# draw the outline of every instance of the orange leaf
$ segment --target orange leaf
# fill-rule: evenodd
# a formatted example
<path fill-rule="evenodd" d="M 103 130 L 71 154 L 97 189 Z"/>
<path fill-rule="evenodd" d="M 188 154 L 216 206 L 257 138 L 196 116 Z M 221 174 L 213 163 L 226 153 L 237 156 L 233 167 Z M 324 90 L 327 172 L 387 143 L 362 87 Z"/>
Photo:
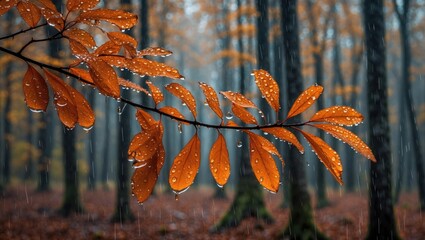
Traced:
<path fill-rule="evenodd" d="M 239 93 L 235 92 L 228 91 L 224 92 L 220 92 L 220 93 L 233 103 L 241 107 L 251 108 L 255 108 L 258 109 L 256 105 L 250 100 L 248 99 L 243 95 Z"/>
<path fill-rule="evenodd" d="M 287 119 L 288 119 L 297 115 L 305 111 L 306 110 L 316 101 L 323 91 L 323 87 L 318 85 L 313 85 L 307 89 L 297 98 L 295 102 L 292 106 L 288 114 Z"/>
<path fill-rule="evenodd" d="M 329 133 L 336 138 L 343 141 L 344 142 L 351 146 L 354 150 L 362 155 L 367 158 L 375 162 L 376 162 L 376 159 L 373 154 L 370 148 L 356 135 L 350 131 L 342 127 L 334 125 L 326 124 L 316 124 L 312 126 L 314 126 L 325 131 Z"/>
<path fill-rule="evenodd" d="M 328 144 L 318 137 L 303 131 L 299 129 L 296 129 L 301 132 L 306 139 L 310 144 L 315 153 L 321 161 L 332 174 L 339 183 L 343 185 L 342 178 L 342 173 L 343 169 L 341 163 L 340 158 L 336 151 L 331 148 Z"/>
<path fill-rule="evenodd" d="M 99 0 L 68 0 L 66 6 L 68 10 L 68 11 L 81 10 L 88 10 L 94 8 L 99 2 Z"/>
<path fill-rule="evenodd" d="M 94 85 L 94 82 L 89 72 L 83 69 L 77 68 L 71 68 L 70 67 L 69 72 L 75 75 L 80 79 L 90 84 Z"/>
<path fill-rule="evenodd" d="M 226 126 L 235 127 L 239 127 L 239 125 L 238 125 L 234 122 L 230 120 L 229 120 L 226 125 Z"/>
<path fill-rule="evenodd" d="M 267 71 L 261 69 L 259 70 L 254 70 L 253 74 L 255 78 L 255 82 L 262 94 L 265 98 L 269 104 L 274 110 L 276 112 L 278 112 L 280 108 L 279 97 L 279 87 L 275 80 L 272 77 Z"/>
<path fill-rule="evenodd" d="M 66 84 L 65 85 L 73 98 L 78 114 L 78 122 L 80 126 L 87 130 L 91 129 L 93 127 L 95 120 L 95 115 L 92 109 L 87 101 L 81 93 L 80 93 L 72 87 Z"/>
<path fill-rule="evenodd" d="M 137 22 L 137 15 L 127 12 L 121 10 L 101 9 L 96 9 L 94 10 L 89 10 L 81 13 L 77 20 L 87 24 L 96 25 L 101 21 L 105 21 L 115 25 L 122 30 L 124 30 L 133 27 Z"/>
<path fill-rule="evenodd" d="M 158 176 L 164 164 L 165 160 L 165 149 L 163 144 L 162 141 L 163 134 L 161 134 L 161 138 L 157 141 L 159 141 L 159 144 L 157 154 L 157 161 L 156 165 L 157 169 Z"/>
<path fill-rule="evenodd" d="M 38 23 L 40 20 L 41 16 L 41 12 L 39 8 L 35 5 L 33 3 L 29 2 L 20 1 L 16 6 L 19 13 L 24 21 L 31 27 L 35 27 Z"/>
<path fill-rule="evenodd" d="M 164 100 L 164 97 L 160 89 L 153 84 L 152 82 L 148 81 L 146 83 L 150 89 L 150 91 L 152 95 L 152 97 L 155 103 L 155 105 L 157 105 Z"/>
<path fill-rule="evenodd" d="M 158 137 L 160 133 L 159 129 L 159 125 L 156 125 L 151 128 L 143 131 L 135 135 L 131 141 L 128 150 L 128 158 L 135 161 L 140 162 L 142 166 L 147 164 L 152 158 L 156 153 L 158 149 Z"/>
<path fill-rule="evenodd" d="M 16 0 L 0 0 L 0 16 L 7 12 L 8 11 L 15 6 L 16 6 L 16 5 L 18 1 Z"/>
<path fill-rule="evenodd" d="M 110 96 L 116 99 L 120 97 L 120 90 L 118 78 L 113 68 L 105 62 L 101 60 L 94 59 L 94 60 L 87 62 L 90 69 L 90 74 L 96 86 L 100 92 L 108 96 Z"/>
<path fill-rule="evenodd" d="M 175 79 L 184 79 L 184 78 L 176 69 L 165 64 L 145 59 L 141 58 L 138 58 L 134 59 L 127 59 L 126 61 L 126 65 L 125 67 L 131 71 L 138 74 L 142 76 L 146 75 L 155 77 L 156 76 L 160 76 L 167 77 Z"/>
<path fill-rule="evenodd" d="M 119 45 L 129 45 L 135 48 L 137 47 L 137 41 L 132 37 L 128 35 L 121 32 L 108 32 L 107 35 L 108 37 L 114 44 Z"/>
<path fill-rule="evenodd" d="M 146 201 L 153 192 L 156 183 L 158 178 L 158 173 L 155 167 L 155 163 L 159 161 L 156 159 L 151 161 L 145 166 L 136 168 L 133 174 L 131 181 L 132 192 L 136 197 L 139 203 Z"/>
<path fill-rule="evenodd" d="M 74 28 L 66 30 L 63 34 L 64 36 L 68 37 L 68 38 L 80 43 L 81 44 L 85 47 L 90 48 L 94 48 L 96 47 L 96 43 L 94 39 L 89 33 L 84 30 L 75 28 Z"/>
<path fill-rule="evenodd" d="M 250 124 L 258 125 L 258 123 L 255 117 L 247 110 L 246 109 L 235 104 L 232 104 L 232 111 L 236 117 L 237 117 L 242 121 L 245 123 Z"/>
<path fill-rule="evenodd" d="M 212 174 L 215 180 L 219 186 L 224 186 L 227 182 L 230 175 L 230 166 L 229 155 L 225 139 L 221 133 L 219 133 L 216 141 L 213 145 L 209 154 L 210 168 Z"/>
<path fill-rule="evenodd" d="M 41 75 L 30 65 L 28 65 L 28 69 L 24 76 L 23 81 L 23 90 L 25 98 L 25 101 L 28 107 L 33 111 L 46 111 L 48 105 L 49 99 L 49 93 L 47 85 L 45 81 Z"/>
<path fill-rule="evenodd" d="M 142 129 L 143 130 L 147 130 L 151 128 L 158 123 L 151 115 L 144 111 L 140 109 L 137 109 L 136 115 L 136 119 L 137 119 Z"/>
<path fill-rule="evenodd" d="M 178 98 L 185 104 L 186 104 L 188 108 L 191 112 L 195 119 L 197 114 L 196 109 L 196 103 L 195 99 L 189 90 L 177 83 L 171 83 L 167 85 L 166 84 L 165 89 Z"/>
<path fill-rule="evenodd" d="M 244 131 L 250 135 L 250 137 L 255 138 L 256 141 L 261 144 L 262 148 L 271 154 L 272 154 L 278 157 L 282 162 L 283 164 L 283 159 L 276 147 L 275 147 L 273 143 L 272 143 L 267 139 L 261 136 L 248 131 Z"/>
<path fill-rule="evenodd" d="M 46 70 L 44 70 L 45 74 L 46 74 L 46 78 L 49 84 L 52 88 L 54 93 L 54 102 L 59 118 L 64 125 L 69 128 L 73 128 L 78 121 L 78 113 L 77 108 L 74 102 L 74 100 L 68 89 L 66 85 L 60 78 Z"/>
<path fill-rule="evenodd" d="M 80 59 L 84 61 L 86 61 L 90 60 L 89 53 L 89 52 L 85 46 L 78 42 L 70 39 L 69 42 L 70 48 L 73 55 Z"/>
<path fill-rule="evenodd" d="M 196 133 L 192 138 L 180 152 L 174 160 L 170 171 L 169 178 L 169 182 L 171 187 L 176 193 L 180 193 L 184 191 L 192 184 L 199 169 L 200 163 L 200 142 L 199 138 Z"/>
<path fill-rule="evenodd" d="M 158 47 L 150 47 L 145 49 L 144 49 L 140 51 L 138 55 L 141 56 L 159 56 L 164 57 L 172 55 L 172 52 L 168 50 Z"/>
<path fill-rule="evenodd" d="M 151 96 L 151 94 L 145 89 L 139 85 L 135 83 L 128 80 L 122 78 L 118 78 L 119 85 L 127 89 L 131 89 L 138 92 L 142 92 L 148 95 L 149 96 Z"/>
<path fill-rule="evenodd" d="M 181 119 L 185 119 L 184 115 L 179 112 L 176 108 L 169 106 L 165 106 L 161 108 L 160 107 L 159 111 L 174 117 Z M 184 124 L 190 124 L 185 122 L 184 122 L 180 122 Z"/>
<path fill-rule="evenodd" d="M 64 27 L 64 20 L 62 14 L 57 10 L 55 5 L 49 0 L 37 0 L 42 4 L 41 11 L 41 12 L 44 17 L 49 25 L 55 27 L 58 31 L 62 31 Z"/>
<path fill-rule="evenodd" d="M 213 88 L 205 83 L 201 82 L 200 81 L 199 85 L 203 92 L 205 96 L 208 106 L 213 110 L 215 114 L 222 119 L 223 118 L 223 114 L 221 109 L 220 106 L 219 100 L 217 94 Z"/>
<path fill-rule="evenodd" d="M 279 187 L 280 177 L 276 164 L 274 160 L 271 155 L 267 151 L 263 149 L 261 142 L 255 137 L 249 134 L 250 144 L 250 162 L 254 173 L 257 179 L 263 187 L 267 189 L 272 192 L 277 192 Z"/>
<path fill-rule="evenodd" d="M 281 140 L 282 140 L 294 145 L 303 155 L 304 151 L 304 148 L 295 135 L 290 131 L 282 127 L 273 127 L 271 128 L 263 128 L 262 130 L 273 135 Z"/>
<path fill-rule="evenodd" d="M 349 126 L 361 123 L 363 120 L 363 115 L 358 112 L 354 109 L 346 106 L 335 106 L 320 110 L 319 112 L 315 113 L 309 121 L 312 122 L 327 122 L 335 124 L 347 125 Z"/>
<path fill-rule="evenodd" d="M 113 55 L 118 54 L 121 48 L 121 46 L 117 45 L 111 41 L 107 41 L 96 49 L 94 53 L 95 56 L 104 55 Z"/>

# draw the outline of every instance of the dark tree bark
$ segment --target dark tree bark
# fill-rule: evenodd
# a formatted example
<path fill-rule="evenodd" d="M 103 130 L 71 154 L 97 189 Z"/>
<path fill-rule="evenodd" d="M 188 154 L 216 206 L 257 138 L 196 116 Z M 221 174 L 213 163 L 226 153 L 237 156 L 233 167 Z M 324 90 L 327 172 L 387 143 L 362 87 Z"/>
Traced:
<path fill-rule="evenodd" d="M 105 105 L 105 125 L 104 130 L 105 128 L 105 133 L 103 145 L 102 156 L 103 159 L 101 177 L 101 182 L 105 190 L 108 190 L 108 184 L 107 184 L 109 172 L 110 156 L 109 158 L 110 128 L 110 107 L 111 107 L 109 102 L 107 98 Z"/>
<path fill-rule="evenodd" d="M 95 127 L 93 126 L 89 133 L 88 149 L 87 153 L 89 168 L 88 173 L 87 186 L 88 190 L 89 190 L 93 191 L 96 187 L 96 155 L 97 157 L 96 150 L 97 141 Z M 88 101 L 93 110 L 95 110 L 96 104 L 96 94 L 94 90 L 90 89 L 88 90 L 89 92 Z"/>
<path fill-rule="evenodd" d="M 402 85 L 401 89 L 402 93 L 405 98 L 404 101 L 407 113 L 407 119 L 413 142 L 413 146 L 415 158 L 415 167 L 417 176 L 420 205 L 421 211 L 425 210 L 425 175 L 423 167 L 423 157 L 421 147 L 421 138 L 416 120 L 414 104 L 412 94 L 412 89 L 410 80 L 411 76 L 410 69 L 412 59 L 410 45 L 409 26 L 409 22 L 410 0 L 403 0 L 403 5 L 399 7 L 397 1 L 393 0 L 395 11 L 399 22 L 401 43 L 402 59 Z M 402 104 L 403 102 L 398 103 Z"/>
<path fill-rule="evenodd" d="M 317 229 L 313 222 L 311 201 L 307 189 L 307 185 L 303 157 L 294 147 L 290 147 L 289 156 L 286 162 L 286 165 L 289 172 L 290 202 L 290 211 L 289 224 L 279 236 L 279 238 L 300 239 L 326 239 Z M 282 23 L 282 30 L 285 54 L 285 66 L 288 84 L 288 103 L 294 102 L 302 90 L 302 85 L 301 66 L 299 40 L 298 32 L 297 1 L 295 0 L 282 1 L 281 9 Z M 299 115 L 294 121 L 300 120 Z M 296 133 L 298 139 L 301 135 Z"/>
<path fill-rule="evenodd" d="M 388 114 L 387 91 L 386 64 L 385 28 L 383 0 L 363 0 L 363 8 L 366 50 L 367 55 L 367 84 L 368 106 L 369 126 L 369 140 L 371 149 L 373 149 L 378 163 L 372 163 L 370 169 L 370 182 L 369 199 L 370 203 L 369 216 L 369 227 L 367 239 L 398 239 L 397 226 L 394 214 L 392 195 L 391 147 L 390 143 Z"/>
<path fill-rule="evenodd" d="M 10 181 L 11 162 L 12 138 L 12 124 L 10 119 L 12 100 L 12 82 L 11 77 L 13 65 L 11 61 L 6 64 L 4 73 L 5 75 L 6 83 L 5 87 L 7 94 L 4 105 L 4 139 L 1 140 L 4 141 L 4 149 L 2 149 L 2 155 L 0 156 L 2 161 L 2 171 L 3 179 L 1 179 L 4 188 Z M 8 21 L 7 30 L 8 32 L 12 32 L 13 20 L 14 17 L 12 12 L 10 10 L 6 15 L 6 20 Z"/>
<path fill-rule="evenodd" d="M 112 217 L 111 221 L 123 223 L 124 222 L 132 222 L 135 218 L 130 208 L 130 170 L 127 153 L 129 144 L 131 140 L 131 131 L 130 112 L 127 108 L 119 111 L 118 130 L 119 128 L 118 137 L 118 145 L 117 168 L 117 183 L 116 202 L 115 211 Z M 126 10 L 131 11 L 131 0 L 121 0 L 122 5 Z M 127 99 L 131 99 L 131 91 L 122 91 L 121 96 Z M 122 78 L 129 80 L 132 78 L 132 74 L 127 71 L 122 74 Z M 133 36 L 134 34 L 132 29 L 126 31 L 128 35 Z"/>

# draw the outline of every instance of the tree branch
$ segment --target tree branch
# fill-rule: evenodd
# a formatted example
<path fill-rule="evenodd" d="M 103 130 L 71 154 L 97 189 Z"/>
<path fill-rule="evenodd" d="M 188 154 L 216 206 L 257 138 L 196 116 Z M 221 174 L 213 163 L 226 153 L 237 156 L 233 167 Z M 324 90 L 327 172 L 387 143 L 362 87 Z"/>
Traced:
<path fill-rule="evenodd" d="M 285 122 L 278 122 L 273 124 L 269 124 L 252 126 L 231 126 L 219 124 L 220 125 L 201 122 L 196 121 L 198 120 L 188 120 L 183 118 L 179 118 L 169 114 L 161 111 L 155 107 L 151 107 L 140 104 L 132 101 L 132 100 L 124 98 L 120 98 L 119 101 L 123 102 L 132 106 L 138 108 L 150 111 L 180 122 L 187 123 L 194 126 L 199 127 L 203 127 L 217 129 L 223 129 L 246 130 L 259 130 L 267 128 L 280 127 L 293 127 L 302 126 L 308 123 L 308 122 L 295 123 L 285 124 Z M 28 63 L 31 63 L 40 67 L 52 70 L 70 77 L 77 79 L 86 84 L 92 85 L 92 83 L 76 75 L 69 72 L 62 67 L 49 65 L 27 57 L 18 52 L 13 51 L 0 46 L 0 51 L 1 51 L 16 57 Z"/>

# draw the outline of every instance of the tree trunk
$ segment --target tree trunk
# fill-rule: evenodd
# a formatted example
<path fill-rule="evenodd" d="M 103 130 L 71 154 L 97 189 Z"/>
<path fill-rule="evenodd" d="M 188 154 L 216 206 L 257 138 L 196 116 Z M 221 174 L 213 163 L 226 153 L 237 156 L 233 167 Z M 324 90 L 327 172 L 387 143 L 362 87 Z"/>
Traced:
<path fill-rule="evenodd" d="M 311 202 L 307 189 L 307 185 L 304 164 L 302 155 L 293 147 L 290 147 L 289 156 L 286 162 L 289 171 L 290 203 L 290 211 L 289 224 L 278 238 L 301 239 L 326 239 L 317 229 L 313 222 Z M 282 31 L 284 43 L 285 57 L 285 65 L 288 84 L 288 103 L 294 102 L 302 90 L 301 64 L 298 31 L 297 4 L 296 0 L 282 1 L 281 9 L 282 23 Z M 298 115 L 294 121 L 301 120 Z M 296 133 L 299 139 L 300 134 Z"/>
<path fill-rule="evenodd" d="M 109 102 L 107 98 L 105 104 L 105 128 L 104 126 L 105 132 L 102 154 L 103 158 L 102 169 L 101 176 L 101 180 L 104 190 L 108 190 L 108 186 L 109 166 L 110 162 L 109 155 L 110 132 L 110 107 L 111 107 Z"/>
<path fill-rule="evenodd" d="M 130 208 L 130 169 L 128 159 L 128 147 L 131 140 L 131 130 L 130 113 L 129 109 L 124 108 L 119 113 L 118 130 L 119 128 L 118 139 L 118 145 L 117 168 L 117 182 L 116 203 L 115 212 L 111 220 L 113 222 L 132 222 L 135 218 Z M 123 7 L 127 10 L 131 10 L 131 0 L 122 0 L 121 2 Z M 124 90 L 121 94 L 122 98 L 131 99 L 131 92 Z M 132 78 L 132 74 L 127 71 L 123 73 L 123 78 L 129 80 Z M 127 33 L 128 35 L 132 36 L 134 35 L 132 30 L 128 30 Z"/>
<path fill-rule="evenodd" d="M 369 137 L 371 149 L 375 152 L 377 163 L 372 163 L 370 168 L 369 213 L 369 228 L 366 239 L 398 239 L 397 226 L 394 214 L 392 195 L 391 158 L 391 149 L 389 132 L 387 93 L 386 64 L 385 33 L 385 26 L 383 6 L 383 0 L 370 0 L 368 1 L 363 1 L 364 26 L 365 30 L 367 59 L 367 78 L 369 129 Z"/>
<path fill-rule="evenodd" d="M 421 147 L 421 138 L 416 120 L 414 105 L 412 95 L 412 91 L 410 79 L 411 78 L 410 69 L 412 57 L 411 56 L 409 29 L 409 18 L 410 0 L 404 0 L 403 2 L 402 13 L 394 1 L 400 27 L 400 32 L 402 56 L 402 89 L 406 106 L 408 126 L 409 126 L 413 142 L 413 147 L 415 158 L 415 166 L 418 184 L 418 187 L 420 206 L 421 211 L 425 210 L 425 175 L 423 167 L 423 157 Z"/>
<path fill-rule="evenodd" d="M 96 150 L 97 141 L 96 136 L 95 127 L 93 126 L 89 133 L 88 151 L 87 152 L 88 162 L 89 166 L 87 184 L 87 188 L 92 191 L 95 189 L 96 185 L 96 155 L 97 157 Z M 93 110 L 95 110 L 96 100 L 96 93 L 91 89 L 87 90 L 89 91 L 88 101 Z"/>

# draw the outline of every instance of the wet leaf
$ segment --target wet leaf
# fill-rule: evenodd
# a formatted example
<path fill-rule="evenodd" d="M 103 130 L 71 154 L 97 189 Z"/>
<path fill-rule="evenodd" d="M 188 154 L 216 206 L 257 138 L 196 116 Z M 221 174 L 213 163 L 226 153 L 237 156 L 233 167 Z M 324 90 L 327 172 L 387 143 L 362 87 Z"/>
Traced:
<path fill-rule="evenodd" d="M 274 127 L 270 128 L 266 128 L 262 129 L 263 131 L 273 135 L 281 140 L 282 140 L 294 145 L 303 155 L 304 151 L 304 148 L 295 135 L 290 131 L 282 127 Z"/>
<path fill-rule="evenodd" d="M 15 6 L 16 6 L 18 1 L 16 0 L 0 0 L 0 16 L 7 12 L 8 11 Z"/>
<path fill-rule="evenodd" d="M 139 109 L 137 109 L 136 115 L 136 119 L 137 119 L 143 131 L 149 129 L 158 124 L 158 122 L 148 113 L 143 110 Z"/>
<path fill-rule="evenodd" d="M 234 104 L 235 104 L 241 107 L 250 108 L 254 108 L 258 109 L 256 105 L 250 100 L 245 97 L 245 96 L 241 94 L 236 92 L 227 91 L 223 92 L 223 91 L 219 93 L 222 94 L 224 96 Z"/>
<path fill-rule="evenodd" d="M 372 161 L 376 162 L 376 159 L 371 150 L 359 137 L 350 131 L 342 127 L 334 125 L 326 124 L 316 124 L 312 126 L 314 126 L 327 132 L 336 138 L 343 141 L 344 142 L 351 146 L 354 150 L 362 155 L 368 159 L 372 160 Z"/>
<path fill-rule="evenodd" d="M 118 78 L 119 85 L 123 87 L 124 88 L 132 89 L 132 90 L 145 93 L 146 94 L 149 96 L 151 95 L 148 91 L 139 85 L 135 83 L 128 80 L 122 78 Z"/>
<path fill-rule="evenodd" d="M 19 1 L 16 7 L 18 11 L 22 18 L 30 27 L 36 27 L 41 18 L 41 11 L 37 6 L 30 2 Z"/>
<path fill-rule="evenodd" d="M 161 108 L 160 107 L 159 111 L 167 114 L 174 117 L 181 119 L 185 119 L 184 115 L 179 112 L 176 108 L 169 106 L 165 106 Z M 182 122 L 180 123 L 184 124 L 188 124 L 190 123 Z"/>
<path fill-rule="evenodd" d="M 223 114 L 221 109 L 220 106 L 219 100 L 217 94 L 213 88 L 207 84 L 202 82 L 200 82 L 199 85 L 204 94 L 208 105 L 218 117 L 222 119 L 223 118 Z"/>
<path fill-rule="evenodd" d="M 90 55 L 89 52 L 85 46 L 78 42 L 70 39 L 69 42 L 70 48 L 73 55 L 79 59 L 83 60 L 84 61 L 88 61 L 90 57 L 88 56 Z"/>
<path fill-rule="evenodd" d="M 28 65 L 28 68 L 24 76 L 22 84 L 23 84 L 23 90 L 26 104 L 31 110 L 36 111 L 46 111 L 48 105 L 49 99 L 49 93 L 47 85 L 43 77 L 39 74 L 37 70 L 30 65 Z"/>
<path fill-rule="evenodd" d="M 121 46 L 115 44 L 111 41 L 108 41 L 106 42 L 97 48 L 93 54 L 96 56 L 103 55 L 113 55 L 118 54 L 121 48 Z"/>
<path fill-rule="evenodd" d="M 291 118 L 305 111 L 306 110 L 316 101 L 323 91 L 323 87 L 318 85 L 313 85 L 307 89 L 298 97 L 288 113 L 287 119 Z"/>
<path fill-rule="evenodd" d="M 101 21 L 105 21 L 110 23 L 114 25 L 123 30 L 133 27 L 137 22 L 137 15 L 127 12 L 121 10 L 101 9 L 96 9 L 94 10 L 89 10 L 81 13 L 77 20 L 90 25 L 97 25 Z"/>
<path fill-rule="evenodd" d="M 258 123 L 255 117 L 247 110 L 246 109 L 235 104 L 232 104 L 232 111 L 236 117 L 237 117 L 242 121 L 247 124 L 251 124 L 258 125 Z"/>
<path fill-rule="evenodd" d="M 72 87 L 66 84 L 65 85 L 73 98 L 78 114 L 78 122 L 80 126 L 86 129 L 90 129 L 94 126 L 95 120 L 95 115 L 92 109 L 87 101 L 81 93 L 80 93 Z"/>
<path fill-rule="evenodd" d="M 197 114 L 196 109 L 196 103 L 195 99 L 190 91 L 181 85 L 177 83 L 171 83 L 167 85 L 166 84 L 165 89 L 178 98 L 184 103 L 185 103 L 188 108 L 191 112 L 195 119 Z"/>
<path fill-rule="evenodd" d="M 267 139 L 261 136 L 248 131 L 245 132 L 250 136 L 250 137 L 255 139 L 258 142 L 256 143 L 260 143 L 261 147 L 269 153 L 274 155 L 278 157 L 281 161 L 283 164 L 283 159 L 282 157 L 273 143 L 272 143 Z"/>
<path fill-rule="evenodd" d="M 49 0 L 39 0 L 37 1 L 41 3 L 41 12 L 44 17 L 49 25 L 55 27 L 58 31 L 62 31 L 64 27 L 64 20 L 62 14 L 57 10 L 55 5 Z"/>
<path fill-rule="evenodd" d="M 150 91 L 152 95 L 152 97 L 155 103 L 156 106 L 164 100 L 164 97 L 160 89 L 153 84 L 152 82 L 148 81 L 146 83 L 150 89 Z"/>
<path fill-rule="evenodd" d="M 120 90 L 118 78 L 113 68 L 108 64 L 102 60 L 95 59 L 87 63 L 90 69 L 90 74 L 96 86 L 101 93 L 105 95 L 110 96 L 116 99 L 120 97 Z"/>
<path fill-rule="evenodd" d="M 94 48 L 96 47 L 96 43 L 94 39 L 89 33 L 84 30 L 76 28 L 71 28 L 73 29 L 69 29 L 64 32 L 63 35 L 74 41 L 75 41 L 83 45 L 84 47 L 89 48 Z"/>
<path fill-rule="evenodd" d="M 261 70 L 255 70 L 253 73 L 255 78 L 255 82 L 258 87 L 268 103 L 273 108 L 275 112 L 278 112 L 280 108 L 279 97 L 280 92 L 278 84 L 276 82 L 268 72 L 264 70 L 260 69 Z"/>
<path fill-rule="evenodd" d="M 277 192 L 279 188 L 280 176 L 275 162 L 271 155 L 265 150 L 263 148 L 261 144 L 258 139 L 250 135 L 249 134 L 250 144 L 250 161 L 254 174 L 261 185 L 267 189 L 272 192 Z"/>
<path fill-rule="evenodd" d="M 184 79 L 184 78 L 178 71 L 178 70 L 165 64 L 141 58 L 137 58 L 133 59 L 127 59 L 125 65 L 126 63 L 125 67 L 132 72 L 144 76 L 146 76 L 144 75 L 156 77 L 157 76 L 167 77 L 175 79 Z"/>
<path fill-rule="evenodd" d="M 146 166 L 142 167 L 134 167 L 136 168 L 133 174 L 131 181 L 132 192 L 136 197 L 139 203 L 146 201 L 153 192 L 156 183 L 158 178 L 158 174 L 155 164 L 158 160 L 156 159 L 151 160 Z M 159 156 L 154 156 L 157 158 Z"/>
<path fill-rule="evenodd" d="M 334 124 L 348 125 L 349 126 L 359 124 L 363 121 L 363 115 L 358 112 L 354 109 L 346 106 L 334 106 L 324 109 L 323 109 L 313 115 L 309 121 L 312 122 L 326 122 Z"/>
<path fill-rule="evenodd" d="M 179 193 L 185 190 L 192 184 L 199 169 L 200 163 L 200 142 L 199 138 L 196 133 L 192 138 L 175 158 L 172 165 L 169 176 L 169 182 L 171 187 L 175 192 Z"/>
<path fill-rule="evenodd" d="M 340 184 L 343 184 L 342 177 L 342 173 L 343 169 L 342 167 L 340 158 L 336 151 L 332 149 L 329 145 L 320 138 L 299 129 L 297 130 L 302 133 L 305 138 L 310 144 L 315 153 L 323 164 L 325 165 L 328 170 L 335 178 Z"/>
<path fill-rule="evenodd" d="M 68 10 L 68 11 L 81 10 L 88 10 L 93 8 L 101 1 L 97 0 L 68 0 L 66 6 Z"/>
<path fill-rule="evenodd" d="M 121 45 L 128 45 L 133 47 L 134 48 L 138 47 L 137 46 L 137 41 L 132 37 L 124 33 L 120 32 L 108 32 L 107 35 L 110 40 L 115 44 L 120 46 Z"/>
<path fill-rule="evenodd" d="M 230 164 L 229 155 L 225 139 L 221 133 L 218 133 L 218 136 L 210 151 L 209 157 L 210 169 L 213 176 L 217 184 L 223 187 L 227 182 L 230 175 Z"/>
<path fill-rule="evenodd" d="M 142 50 L 137 54 L 140 56 L 159 56 L 164 57 L 172 55 L 172 52 L 163 48 L 159 47 L 149 47 L 147 48 Z"/>
<path fill-rule="evenodd" d="M 94 85 L 94 82 L 89 72 L 83 69 L 77 68 L 71 68 L 70 67 L 69 72 L 75 75 L 81 80 L 84 82 Z"/>
<path fill-rule="evenodd" d="M 158 149 L 159 144 L 158 143 L 158 137 L 160 133 L 159 126 L 155 124 L 152 128 L 144 130 L 134 136 L 130 143 L 128 150 L 128 158 L 132 160 L 136 161 L 144 165 L 148 164 L 148 163 L 156 153 Z"/>
<path fill-rule="evenodd" d="M 78 121 L 78 112 L 72 96 L 69 92 L 67 87 L 63 81 L 57 76 L 53 74 L 46 70 L 44 70 L 47 80 L 49 84 L 52 88 L 54 93 L 54 102 L 60 120 L 65 126 L 69 128 L 73 128 Z"/>

